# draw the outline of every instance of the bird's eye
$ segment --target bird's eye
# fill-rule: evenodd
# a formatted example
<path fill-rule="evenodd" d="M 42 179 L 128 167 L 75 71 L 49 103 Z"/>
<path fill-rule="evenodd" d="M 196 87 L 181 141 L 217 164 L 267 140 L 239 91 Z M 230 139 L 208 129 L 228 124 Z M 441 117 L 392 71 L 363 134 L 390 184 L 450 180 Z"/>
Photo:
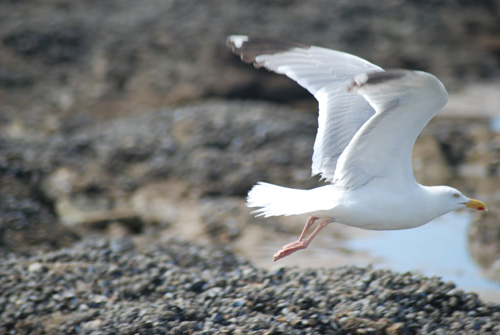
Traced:
<path fill-rule="evenodd" d="M 457 193 L 453 193 L 452 197 L 453 195 L 453 198 L 458 198 L 459 196 L 459 194 Z"/>

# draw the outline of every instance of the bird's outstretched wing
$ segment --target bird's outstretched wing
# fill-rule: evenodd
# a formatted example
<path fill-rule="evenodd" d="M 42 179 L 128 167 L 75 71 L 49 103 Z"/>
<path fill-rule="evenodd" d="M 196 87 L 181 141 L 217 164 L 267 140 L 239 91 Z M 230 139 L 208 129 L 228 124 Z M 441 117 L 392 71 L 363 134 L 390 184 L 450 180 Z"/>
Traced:
<path fill-rule="evenodd" d="M 227 42 L 229 47 L 247 63 L 254 63 L 256 67 L 264 67 L 269 70 L 286 75 L 308 90 L 319 101 L 318 131 L 314 145 L 314 152 L 312 160 L 312 175 L 319 174 L 325 179 L 330 181 L 334 179 L 338 159 L 356 133 L 362 126 L 375 112 L 368 102 L 360 95 L 347 92 L 353 77 L 359 74 L 374 71 L 383 71 L 381 68 L 359 57 L 342 52 L 313 46 L 263 39 L 255 39 L 244 36 L 230 36 Z"/>
<path fill-rule="evenodd" d="M 430 120 L 448 101 L 448 95 L 444 86 L 435 76 L 425 72 L 405 70 L 389 70 L 385 72 L 374 72 L 357 75 L 352 82 L 349 91 L 365 98 L 375 110 L 375 114 L 360 128 L 339 158 L 334 177 L 334 184 L 350 189 L 359 187 L 376 178 L 384 178 L 386 183 L 388 177 L 393 184 L 403 183 L 414 180 L 411 157 L 414 143 L 421 131 Z"/>

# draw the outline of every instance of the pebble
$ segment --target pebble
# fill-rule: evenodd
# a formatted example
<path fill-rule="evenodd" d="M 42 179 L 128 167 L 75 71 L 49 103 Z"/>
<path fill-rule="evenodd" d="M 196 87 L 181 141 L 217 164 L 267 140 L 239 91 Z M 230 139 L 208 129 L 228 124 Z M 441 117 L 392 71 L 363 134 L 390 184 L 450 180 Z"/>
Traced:
<path fill-rule="evenodd" d="M 42 264 L 38 262 L 33 262 L 35 263 L 31 263 L 28 267 L 28 271 L 31 272 L 38 272 L 42 270 L 43 269 L 43 265 Z"/>
<path fill-rule="evenodd" d="M 294 268 L 282 268 L 270 271 L 253 267 L 247 260 L 223 248 L 210 248 L 176 240 L 150 245 L 140 250 L 128 239 L 101 239 L 89 238 L 72 247 L 25 258 L 18 256 L 0 261 L 0 334 L 45 334 L 57 329 L 60 334 L 217 334 L 386 334 L 394 335 L 415 334 L 500 334 L 500 305 L 482 303 L 475 294 L 455 289 L 454 284 L 410 273 L 401 274 L 385 270 L 347 266 L 333 269 L 301 270 Z"/>

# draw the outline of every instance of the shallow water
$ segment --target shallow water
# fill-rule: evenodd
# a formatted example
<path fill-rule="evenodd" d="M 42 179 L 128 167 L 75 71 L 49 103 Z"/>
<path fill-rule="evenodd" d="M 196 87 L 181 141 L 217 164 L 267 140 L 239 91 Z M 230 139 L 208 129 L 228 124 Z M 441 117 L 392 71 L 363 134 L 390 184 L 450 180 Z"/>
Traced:
<path fill-rule="evenodd" d="M 500 132 L 500 117 L 494 117 L 496 118 L 492 118 L 491 121 L 490 125 L 492 130 L 496 132 Z"/>

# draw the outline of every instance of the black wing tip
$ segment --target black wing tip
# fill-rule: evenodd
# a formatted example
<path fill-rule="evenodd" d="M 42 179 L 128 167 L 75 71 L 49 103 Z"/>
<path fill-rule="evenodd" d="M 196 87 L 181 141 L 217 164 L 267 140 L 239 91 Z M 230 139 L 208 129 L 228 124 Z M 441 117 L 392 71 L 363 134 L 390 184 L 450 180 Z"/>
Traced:
<path fill-rule="evenodd" d="M 385 83 L 389 81 L 400 79 L 413 72 L 413 71 L 409 70 L 397 69 L 391 69 L 386 71 L 379 71 L 364 73 L 356 76 L 353 81 L 352 85 L 347 89 L 350 91 L 356 88 L 360 88 L 367 85 L 375 85 Z"/>
<path fill-rule="evenodd" d="M 227 37 L 226 43 L 233 53 L 240 56 L 241 60 L 247 63 L 254 63 L 256 55 L 245 52 L 247 42 L 249 41 L 249 37 L 245 35 L 232 35 Z"/>
<path fill-rule="evenodd" d="M 262 64 L 255 62 L 255 58 L 261 55 L 270 55 L 285 52 L 294 48 L 309 48 L 309 45 L 291 42 L 287 42 L 275 39 L 267 38 L 251 38 L 245 35 L 232 35 L 227 38 L 227 46 L 246 63 L 254 63 L 257 68 Z"/>
<path fill-rule="evenodd" d="M 410 72 L 412 71 L 408 70 L 405 70 L 398 69 L 394 70 L 380 71 L 375 72 L 367 73 L 367 78 L 364 84 L 367 85 L 373 85 L 378 84 L 397 79 L 399 79 L 405 76 Z"/>

